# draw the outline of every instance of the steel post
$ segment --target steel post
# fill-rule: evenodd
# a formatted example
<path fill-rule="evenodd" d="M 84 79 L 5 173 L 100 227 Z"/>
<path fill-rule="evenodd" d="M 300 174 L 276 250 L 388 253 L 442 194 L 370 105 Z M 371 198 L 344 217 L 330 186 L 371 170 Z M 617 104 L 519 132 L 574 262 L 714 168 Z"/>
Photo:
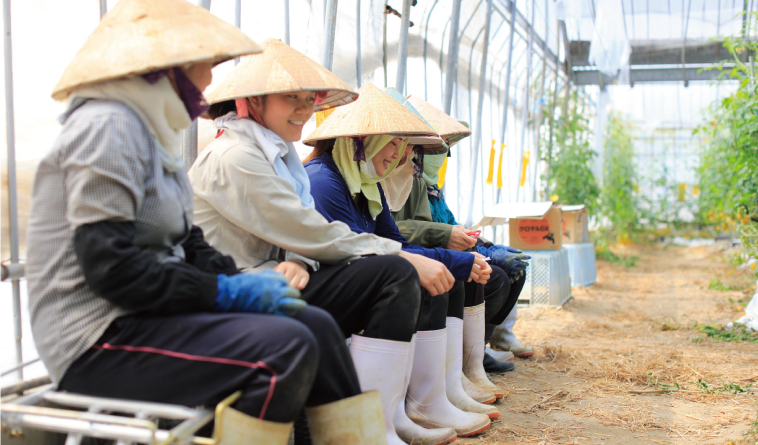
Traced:
<path fill-rule="evenodd" d="M 512 65 L 516 20 L 516 5 L 515 0 L 512 0 L 510 4 L 510 31 L 508 49 L 508 57 L 504 92 L 503 113 L 501 131 L 501 144 L 506 144 L 505 135 L 506 137 L 510 89 L 510 84 L 512 69 Z M 497 201 L 500 202 L 501 196 L 501 191 L 499 188 L 498 192 Z M 504 156 L 508 162 L 510 156 Z M 507 144 L 505 149 L 508 149 Z M 510 184 L 508 188 L 510 191 Z M 509 162 L 506 163 L 510 166 Z"/>
<path fill-rule="evenodd" d="M 324 33 L 324 46 L 323 51 L 322 64 L 326 69 L 331 70 L 333 61 L 334 49 L 334 43 L 336 27 L 336 18 L 337 14 L 338 0 L 327 0 L 326 5 L 326 11 Z"/>
<path fill-rule="evenodd" d="M 197 158 L 198 149 L 197 145 L 198 141 L 198 127 L 197 120 L 194 120 L 190 126 L 182 131 L 182 157 L 186 169 L 189 169 Z M 211 4 L 211 0 L 199 0 L 198 5 L 210 11 Z"/>
<path fill-rule="evenodd" d="M 235 25 L 236 27 L 241 29 L 241 0 L 235 0 Z M 234 61 L 235 66 L 239 63 L 240 59 L 238 56 Z M 287 3 L 288 5 L 288 0 L 285 0 Z M 288 40 L 287 43 L 289 44 Z"/>
<path fill-rule="evenodd" d="M 19 239 L 18 216 L 17 186 L 15 148 L 15 135 L 12 62 L 11 15 L 10 0 L 3 0 L 4 39 L 5 97 L 6 126 L 8 194 L 9 214 L 10 244 L 11 264 L 19 264 Z M 12 297 L 14 329 L 15 352 L 17 365 L 23 363 L 22 340 L 21 304 L 20 295 L 20 280 L 16 277 L 12 282 Z M 19 368 L 16 373 L 19 382 L 23 380 L 23 368 Z"/>
<path fill-rule="evenodd" d="M 553 140 L 555 121 L 555 115 L 556 103 L 559 80 L 559 73 L 558 64 L 555 64 L 554 77 L 554 82 L 551 101 L 550 102 L 550 117 L 548 141 L 548 148 L 546 156 L 545 184 L 544 191 L 544 196 L 549 198 L 549 185 L 551 169 L 553 146 L 554 145 Z M 560 21 L 556 21 L 556 51 L 559 52 L 560 44 Z"/>
<path fill-rule="evenodd" d="M 460 19 L 460 13 L 462 0 L 453 0 L 453 6 L 451 20 L 451 27 L 448 45 L 448 57 L 446 69 L 445 87 L 443 99 L 443 111 L 448 114 L 451 114 L 452 103 L 452 99 L 456 68 L 458 48 L 459 43 L 458 36 L 458 31 Z"/>
<path fill-rule="evenodd" d="M 356 0 L 356 62 L 357 84 L 356 88 L 360 88 L 362 84 L 362 64 L 361 21 L 361 0 Z"/>
<path fill-rule="evenodd" d="M 401 18 L 400 33 L 398 48 L 398 54 L 396 78 L 396 89 L 402 93 L 404 93 L 406 81 L 407 61 L 408 38 L 410 22 L 409 17 L 410 16 L 411 0 L 404 0 Z"/>
<path fill-rule="evenodd" d="M 524 149 L 526 141 L 526 133 L 528 132 L 529 102 L 529 95 L 531 76 L 533 48 L 533 41 L 534 31 L 533 27 L 534 15 L 534 3 L 529 12 L 531 16 L 529 33 L 528 38 L 526 76 L 524 91 L 524 101 L 522 105 L 522 133 L 519 151 L 520 156 L 518 172 L 520 176 L 526 174 L 523 163 L 524 161 Z M 516 191 L 516 202 L 520 201 L 522 197 L 520 181 Z"/>
<path fill-rule="evenodd" d="M 480 146 L 482 138 L 482 117 L 484 98 L 484 91 L 486 83 L 486 77 L 487 59 L 489 46 L 493 0 L 487 0 L 487 9 L 484 36 L 483 45 L 483 51 L 480 69 L 480 82 L 478 99 L 477 104 L 477 115 L 476 122 L 474 126 L 474 133 L 472 173 L 472 191 L 471 196 L 468 202 L 468 213 L 466 226 L 470 228 L 473 224 L 473 207 L 478 167 Z"/>
<path fill-rule="evenodd" d="M 290 35 L 290 9 L 289 0 L 284 0 L 283 4 L 284 8 L 284 43 L 290 45 L 291 38 Z M 241 0 L 235 0 L 239 3 Z"/>
<path fill-rule="evenodd" d="M 102 18 L 107 12 L 107 0 L 100 0 L 100 16 L 101 20 Z"/>
<path fill-rule="evenodd" d="M 424 77 L 425 81 L 424 84 L 424 90 L 425 94 L 424 99 L 428 101 L 428 90 L 427 85 L 428 81 L 427 64 L 427 56 L 428 36 L 429 24 L 431 16 L 439 0 L 435 0 L 431 7 L 426 21 L 424 38 L 423 53 L 424 73 Z M 360 3 L 360 0 L 357 1 Z"/>

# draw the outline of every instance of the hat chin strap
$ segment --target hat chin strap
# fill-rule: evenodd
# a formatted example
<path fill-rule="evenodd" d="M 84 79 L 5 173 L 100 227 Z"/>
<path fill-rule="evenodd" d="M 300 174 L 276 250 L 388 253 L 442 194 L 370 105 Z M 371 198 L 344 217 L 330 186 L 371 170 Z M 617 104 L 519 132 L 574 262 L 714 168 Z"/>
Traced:
<path fill-rule="evenodd" d="M 235 102 L 238 117 L 243 118 L 248 117 L 250 118 L 263 127 L 268 129 L 260 115 L 257 113 L 252 105 L 249 101 L 249 98 L 237 98 Z"/>

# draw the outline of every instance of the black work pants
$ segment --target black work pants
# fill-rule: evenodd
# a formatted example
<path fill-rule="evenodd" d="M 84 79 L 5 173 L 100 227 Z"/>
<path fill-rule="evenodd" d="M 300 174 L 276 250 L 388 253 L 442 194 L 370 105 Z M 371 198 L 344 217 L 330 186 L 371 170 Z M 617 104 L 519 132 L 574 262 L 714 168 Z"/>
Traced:
<path fill-rule="evenodd" d="M 487 294 L 488 290 L 485 284 L 485 301 L 486 339 L 488 342 L 496 326 L 501 324 L 516 305 L 526 280 L 526 274 L 522 275 L 518 280 L 510 283 L 506 272 L 499 267 L 492 265 L 493 273 L 490 277 L 501 277 L 496 282 L 491 279 L 487 284 L 493 283 L 493 287 L 488 291 L 492 292 L 488 298 Z M 497 283 L 501 283 L 498 289 Z"/>
<path fill-rule="evenodd" d="M 96 344 L 70 366 L 59 385 L 59 389 L 88 395 L 185 405 L 211 407 L 238 390 L 244 392 L 234 407 L 249 415 L 272 421 L 293 422 L 304 406 L 316 406 L 360 394 L 360 387 L 350 357 L 338 327 L 330 315 L 319 308 L 308 307 L 293 317 L 240 313 L 198 313 L 164 316 L 127 316 L 115 320 Z"/>
<path fill-rule="evenodd" d="M 447 299 L 446 295 L 430 297 L 426 291 L 422 291 L 416 271 L 409 262 L 396 255 L 382 255 L 368 257 L 332 266 L 325 266 L 310 275 L 309 284 L 301 291 L 302 299 L 310 304 L 324 309 L 334 317 L 346 337 L 362 331 L 364 336 L 395 341 L 409 342 L 416 330 L 427 330 L 441 321 L 443 328 Z"/>

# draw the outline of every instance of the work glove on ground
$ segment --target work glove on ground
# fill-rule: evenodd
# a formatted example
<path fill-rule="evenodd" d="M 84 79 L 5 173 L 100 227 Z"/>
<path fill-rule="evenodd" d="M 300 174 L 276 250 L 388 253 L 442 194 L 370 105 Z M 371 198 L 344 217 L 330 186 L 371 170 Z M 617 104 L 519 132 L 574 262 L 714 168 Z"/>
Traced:
<path fill-rule="evenodd" d="M 241 273 L 233 276 L 217 275 L 217 296 L 214 310 L 224 312 L 239 312 L 262 313 L 293 316 L 306 307 L 307 303 L 299 298 L 301 293 L 290 286 L 285 276 L 280 273 L 272 271 L 266 271 L 258 273 Z"/>

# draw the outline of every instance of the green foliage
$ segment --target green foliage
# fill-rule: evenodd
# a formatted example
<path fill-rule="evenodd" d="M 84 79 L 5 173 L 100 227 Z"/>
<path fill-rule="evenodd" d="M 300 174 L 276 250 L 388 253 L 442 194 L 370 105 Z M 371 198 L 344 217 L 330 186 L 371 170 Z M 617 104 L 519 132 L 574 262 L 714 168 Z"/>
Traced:
<path fill-rule="evenodd" d="M 596 255 L 597 259 L 605 260 L 611 263 L 615 263 L 627 268 L 631 268 L 636 266 L 638 261 L 639 261 L 639 257 L 634 255 L 624 256 L 616 254 L 610 250 L 607 246 L 602 243 L 598 243 L 596 250 Z"/>
<path fill-rule="evenodd" d="M 610 113 L 607 128 L 604 151 L 603 186 L 600 195 L 600 215 L 610 222 L 609 238 L 614 238 L 620 241 L 628 240 L 630 234 L 637 224 L 639 216 L 638 205 L 635 194 L 636 184 L 636 173 L 634 165 L 634 150 L 633 141 L 635 129 L 632 122 L 623 118 L 616 113 Z"/>
<path fill-rule="evenodd" d="M 755 256 L 758 252 L 758 102 L 754 65 L 743 63 L 746 54 L 757 54 L 758 42 L 738 36 L 726 38 L 724 44 L 733 57 L 735 65 L 729 72 L 731 77 L 738 79 L 739 85 L 737 91 L 707 109 L 705 122 L 693 132 L 700 138 L 701 150 L 701 163 L 698 170 L 701 193 L 699 199 L 699 218 L 702 224 L 717 224 L 717 229 L 733 231 L 741 235 L 743 243 L 751 255 Z M 758 14 L 752 14 L 747 23 L 750 28 L 756 28 Z M 712 69 L 723 69 L 723 62 Z"/>
<path fill-rule="evenodd" d="M 548 106 L 547 109 L 559 108 L 561 112 L 554 124 L 552 152 L 548 154 L 546 148 L 549 143 L 547 139 L 549 133 L 544 135 L 542 142 L 544 157 L 550 156 L 550 174 L 548 186 L 548 196 L 556 197 L 562 202 L 568 204 L 585 204 L 590 215 L 594 214 L 597 209 L 600 190 L 591 169 L 593 159 L 596 154 L 590 146 L 590 140 L 589 117 L 587 111 L 589 106 L 587 97 L 580 96 L 575 92 L 567 98 L 561 98 L 555 106 Z"/>
<path fill-rule="evenodd" d="M 739 323 L 735 323 L 733 327 L 730 329 L 717 325 L 697 325 L 699 332 L 706 334 L 706 337 L 712 339 L 727 342 L 741 342 L 758 344 L 758 331 L 754 331 Z M 695 342 L 699 343 L 700 341 Z"/>
<path fill-rule="evenodd" d="M 712 279 L 711 279 L 709 284 L 708 289 L 712 290 L 723 291 L 732 291 L 733 289 L 727 285 L 723 284 L 719 278 L 714 278 Z"/>

